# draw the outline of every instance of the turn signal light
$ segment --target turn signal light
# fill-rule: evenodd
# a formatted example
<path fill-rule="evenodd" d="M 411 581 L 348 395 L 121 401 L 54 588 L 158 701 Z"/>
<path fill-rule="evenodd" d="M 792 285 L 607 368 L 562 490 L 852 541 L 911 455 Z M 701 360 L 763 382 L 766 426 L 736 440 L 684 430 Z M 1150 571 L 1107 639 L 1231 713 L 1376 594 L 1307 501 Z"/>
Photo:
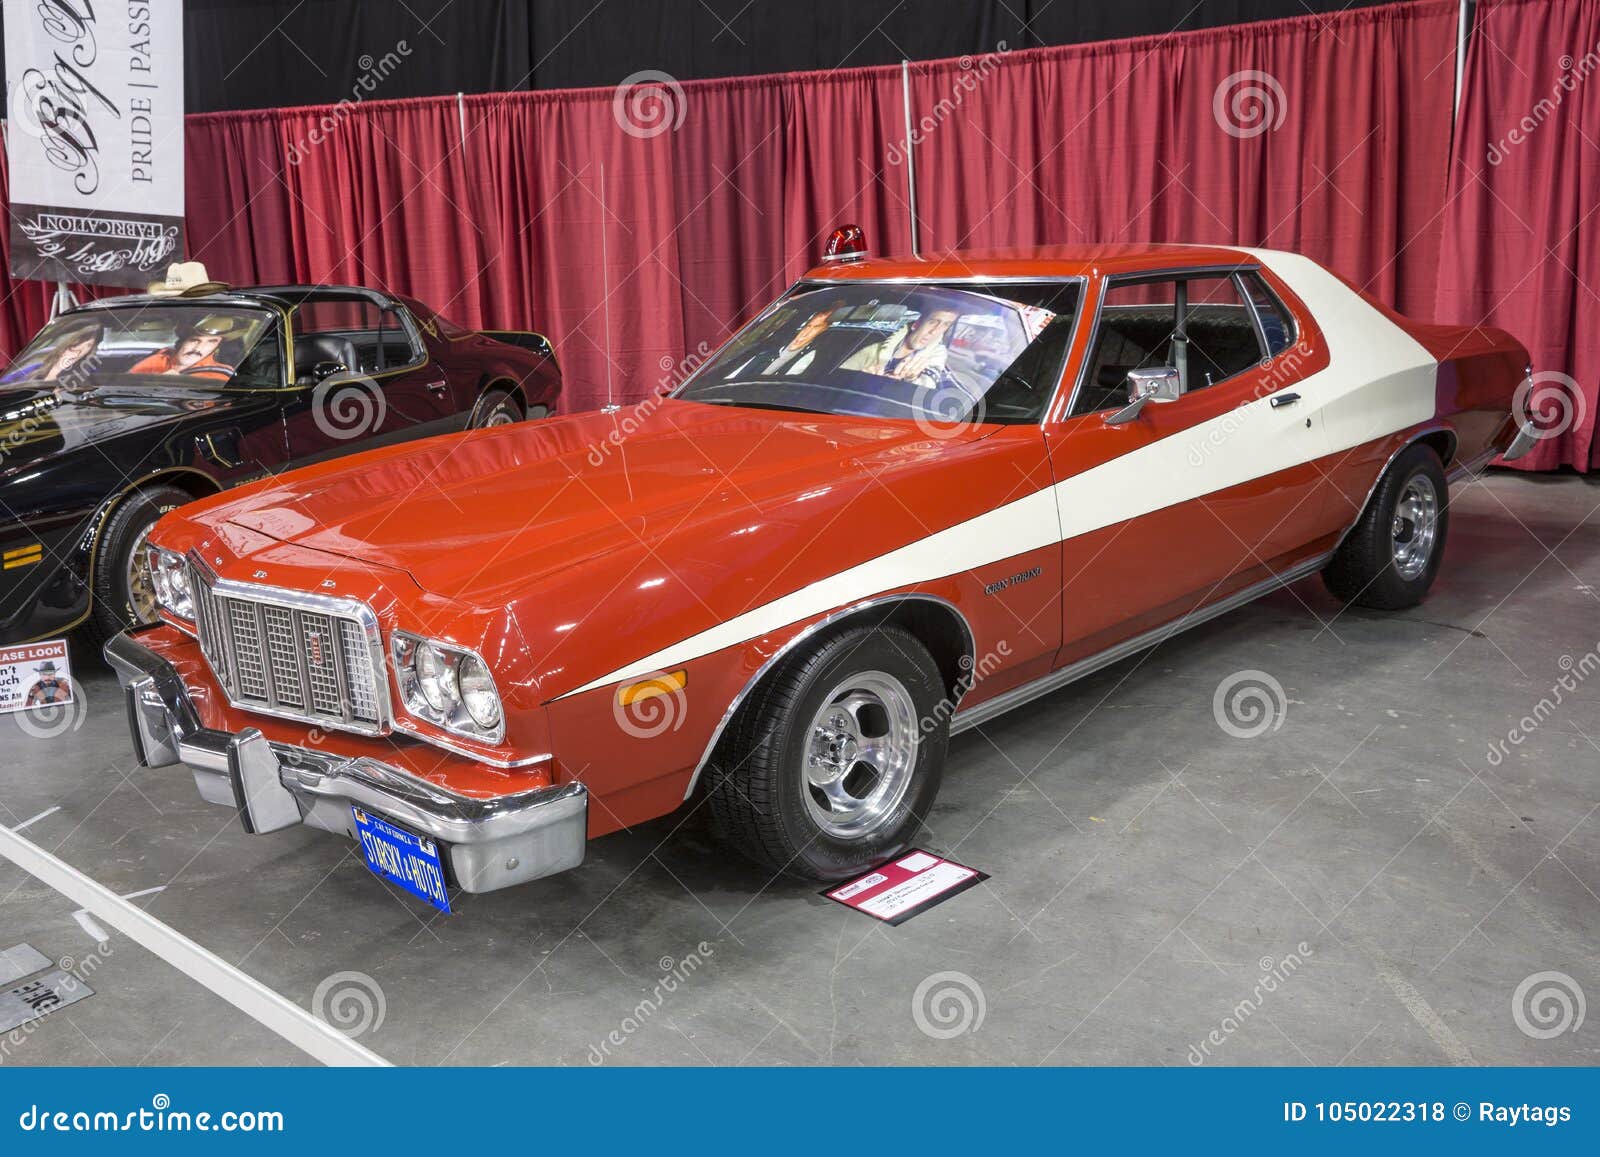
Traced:
<path fill-rule="evenodd" d="M 824 262 L 851 262 L 861 260 L 867 256 L 867 246 L 862 228 L 855 224 L 846 224 L 834 230 L 826 245 L 823 256 Z"/>
<path fill-rule="evenodd" d="M 648 699 L 675 694 L 683 690 L 686 685 L 686 670 L 681 669 L 670 673 L 655 675 L 650 678 L 619 689 L 618 698 L 621 705 L 628 706 Z"/>

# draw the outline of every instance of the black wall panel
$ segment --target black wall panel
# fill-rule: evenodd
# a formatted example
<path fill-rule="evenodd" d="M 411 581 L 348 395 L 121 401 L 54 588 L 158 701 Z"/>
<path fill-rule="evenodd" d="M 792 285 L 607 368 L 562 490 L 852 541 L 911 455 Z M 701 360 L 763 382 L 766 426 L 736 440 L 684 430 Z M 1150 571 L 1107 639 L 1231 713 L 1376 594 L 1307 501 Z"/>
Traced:
<path fill-rule="evenodd" d="M 680 80 L 893 63 L 990 52 L 1003 40 L 1010 49 L 1144 35 L 1367 6 L 1370 0 L 358 0 L 186 0 L 186 91 L 191 112 L 470 92 L 610 85 L 643 70 L 660 70 Z M 104 18 L 113 18 L 116 5 L 99 5 Z"/>

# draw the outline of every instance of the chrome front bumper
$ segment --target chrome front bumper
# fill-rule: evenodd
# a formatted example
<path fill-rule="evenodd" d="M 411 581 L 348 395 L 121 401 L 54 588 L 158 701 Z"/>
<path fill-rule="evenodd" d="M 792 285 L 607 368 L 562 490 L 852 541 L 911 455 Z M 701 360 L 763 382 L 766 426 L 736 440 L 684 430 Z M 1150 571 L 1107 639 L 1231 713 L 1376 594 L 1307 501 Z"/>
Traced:
<path fill-rule="evenodd" d="M 352 804 L 437 841 L 455 884 L 468 893 L 494 891 L 578 866 L 583 861 L 587 835 L 587 792 L 577 783 L 486 799 L 461 796 L 373 758 L 341 756 L 268 740 L 257 728 L 247 728 L 235 733 L 202 727 L 186 688 L 171 664 L 126 633 L 108 642 L 104 652 L 125 692 L 131 735 L 141 764 L 152 768 L 180 763 L 191 769 L 198 792 L 206 801 L 237 809 L 246 832 L 265 834 L 301 823 L 355 839 Z"/>

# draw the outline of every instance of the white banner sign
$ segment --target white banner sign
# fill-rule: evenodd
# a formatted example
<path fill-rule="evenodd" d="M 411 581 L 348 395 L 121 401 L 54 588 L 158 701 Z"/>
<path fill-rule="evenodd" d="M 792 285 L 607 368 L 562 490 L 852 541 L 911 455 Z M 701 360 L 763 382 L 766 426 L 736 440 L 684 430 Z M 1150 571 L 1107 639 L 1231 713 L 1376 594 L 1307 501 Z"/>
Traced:
<path fill-rule="evenodd" d="M 183 0 L 4 0 L 8 157 L 10 169 L 10 267 L 14 277 L 143 287 L 184 255 Z"/>

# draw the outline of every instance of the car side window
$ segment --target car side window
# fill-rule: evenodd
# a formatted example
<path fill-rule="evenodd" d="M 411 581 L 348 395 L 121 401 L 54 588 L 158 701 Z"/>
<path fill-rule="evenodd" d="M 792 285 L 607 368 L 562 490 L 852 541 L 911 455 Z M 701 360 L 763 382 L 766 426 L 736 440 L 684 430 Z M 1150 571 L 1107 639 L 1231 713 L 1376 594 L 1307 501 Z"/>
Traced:
<path fill-rule="evenodd" d="M 423 351 L 396 309 L 379 305 L 367 298 L 328 296 L 303 301 L 296 311 L 296 373 L 304 377 L 317 364 L 335 362 L 356 373 L 373 374 L 414 365 L 422 359 Z"/>
<path fill-rule="evenodd" d="M 258 340 L 238 362 L 230 384 L 233 388 L 267 390 L 281 388 L 285 383 L 281 345 L 281 335 L 279 327 L 275 325 Z"/>
<path fill-rule="evenodd" d="M 1172 280 L 1114 282 L 1104 290 L 1095 342 L 1086 371 L 1072 407 L 1073 416 L 1120 408 L 1127 404 L 1127 376 L 1130 370 L 1155 368 L 1175 364 L 1172 359 L 1177 318 L 1177 283 Z"/>
<path fill-rule="evenodd" d="M 1259 364 L 1264 355 L 1253 310 L 1230 273 L 1180 277 L 1114 281 L 1104 290 L 1098 330 L 1085 375 L 1071 411 L 1075 416 L 1119 408 L 1127 403 L 1127 375 L 1131 370 L 1170 367 L 1178 371 L 1184 394 L 1219 384 Z"/>
<path fill-rule="evenodd" d="M 1187 279 L 1181 341 L 1187 365 L 1178 363 L 1186 392 L 1218 384 L 1259 364 L 1264 355 L 1251 312 L 1231 275 Z"/>
<path fill-rule="evenodd" d="M 1294 343 L 1296 335 L 1293 320 L 1285 307 L 1266 285 L 1258 272 L 1247 272 L 1240 275 L 1240 280 L 1258 318 L 1267 349 L 1267 356 L 1275 356 Z"/>

